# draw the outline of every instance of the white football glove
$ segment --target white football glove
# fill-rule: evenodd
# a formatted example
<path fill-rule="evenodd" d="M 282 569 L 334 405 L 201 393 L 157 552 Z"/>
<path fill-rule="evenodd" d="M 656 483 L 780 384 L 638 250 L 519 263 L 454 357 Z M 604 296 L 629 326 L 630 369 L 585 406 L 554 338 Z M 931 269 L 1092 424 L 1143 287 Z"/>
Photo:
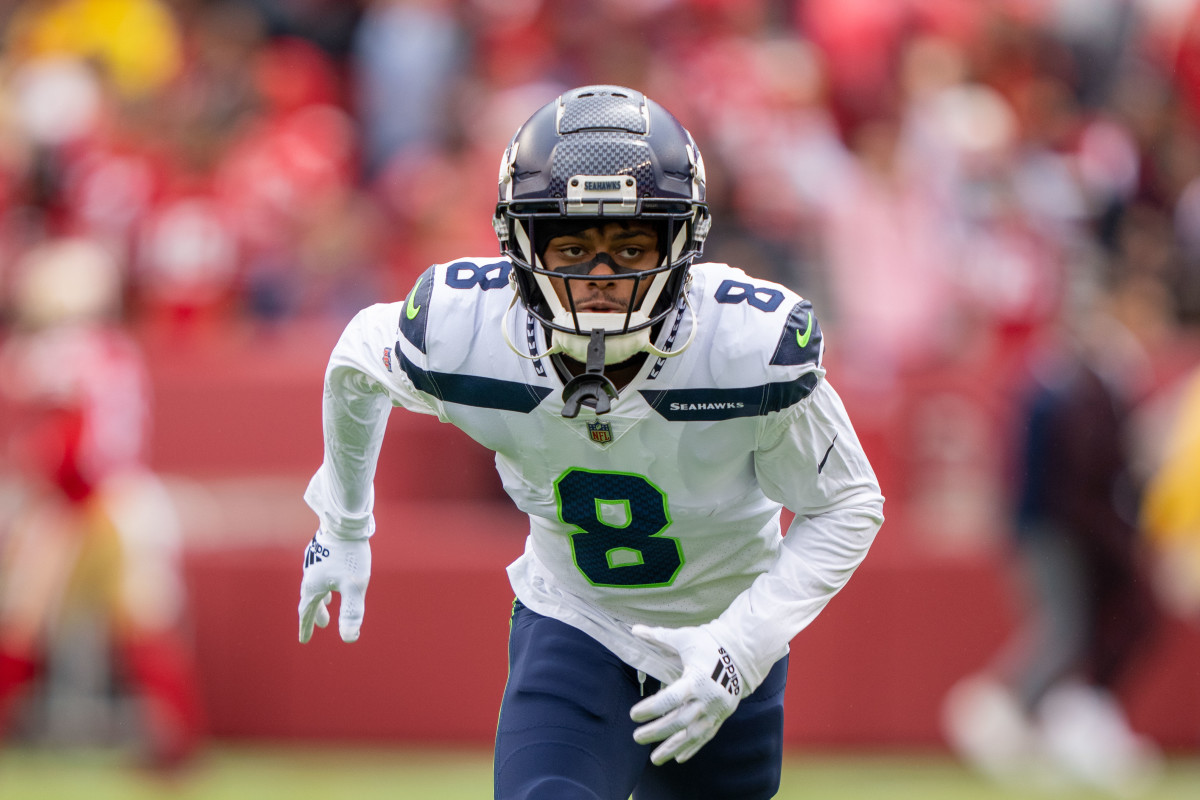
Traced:
<path fill-rule="evenodd" d="M 740 700 L 749 690 L 730 654 L 703 627 L 667 628 L 634 625 L 631 633 L 646 641 L 660 645 L 677 652 L 683 664 L 683 675 L 653 695 L 632 706 L 631 714 L 632 721 L 648 723 L 635 729 L 634 738 L 639 744 L 663 741 L 651 754 L 652 763 L 660 766 L 672 759 L 682 763 L 694 756 L 715 734 L 724 721 L 734 712 Z"/>
<path fill-rule="evenodd" d="M 333 591 L 340 592 L 339 632 L 343 642 L 353 642 L 358 639 L 364 613 L 365 597 L 371 570 L 371 553 L 368 539 L 341 539 L 318 530 L 305 550 L 304 567 L 299 606 L 299 641 L 304 644 L 310 640 L 314 626 L 325 628 L 331 619 L 327 606 L 331 600 Z"/>

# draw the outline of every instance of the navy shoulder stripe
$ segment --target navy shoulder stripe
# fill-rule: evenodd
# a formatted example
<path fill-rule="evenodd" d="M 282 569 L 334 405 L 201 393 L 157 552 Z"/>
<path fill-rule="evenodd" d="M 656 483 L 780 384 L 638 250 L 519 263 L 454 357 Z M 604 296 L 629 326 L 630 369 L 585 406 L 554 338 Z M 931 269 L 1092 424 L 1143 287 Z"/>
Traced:
<path fill-rule="evenodd" d="M 401 367 L 418 390 L 434 396 L 445 402 L 483 408 L 530 413 L 552 392 L 550 388 L 486 377 L 429 371 L 420 368 L 403 354 L 397 341 L 396 352 L 399 356 Z"/>
<path fill-rule="evenodd" d="M 744 417 L 761 416 L 788 408 L 811 394 L 821 380 L 817 372 L 806 372 L 793 381 L 768 383 L 760 386 L 729 389 L 708 388 L 663 390 L 639 390 L 643 397 L 661 416 L 670 421 L 718 421 Z"/>

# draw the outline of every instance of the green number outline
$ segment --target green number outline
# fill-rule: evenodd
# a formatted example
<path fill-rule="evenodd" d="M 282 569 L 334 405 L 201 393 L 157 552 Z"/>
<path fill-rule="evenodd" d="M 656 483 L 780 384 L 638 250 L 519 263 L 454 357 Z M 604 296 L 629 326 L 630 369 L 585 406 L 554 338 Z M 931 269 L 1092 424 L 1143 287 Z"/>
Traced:
<path fill-rule="evenodd" d="M 556 506 L 556 513 L 560 522 L 576 529 L 569 536 L 571 543 L 573 561 L 580 572 L 591 585 L 599 587 L 633 589 L 638 588 L 658 588 L 672 585 L 686 561 L 679 538 L 662 535 L 673 525 L 667 495 L 656 484 L 644 476 L 637 473 L 618 471 L 592 470 L 572 466 L 564 471 L 553 483 Z M 577 552 L 577 536 L 602 532 L 598 530 L 590 531 L 576 523 L 568 522 L 563 516 L 563 500 L 560 487 L 562 481 L 576 473 L 586 473 L 594 475 L 611 475 L 639 479 L 654 490 L 661 499 L 665 524 L 653 533 L 643 534 L 646 539 L 656 539 L 674 544 L 678 563 L 669 578 L 659 582 L 636 584 L 606 583 L 594 580 L 580 564 Z M 629 498 L 608 498 L 592 497 L 595 510 L 595 523 L 604 529 L 618 531 L 634 528 L 634 533 L 639 532 L 635 524 L 632 504 Z M 643 550 L 625 545 L 615 545 L 605 551 L 605 557 L 610 569 L 644 566 Z M 623 503 L 627 510 L 625 525 L 613 525 L 603 520 L 600 511 L 602 503 Z M 638 552 L 638 560 L 632 563 L 613 565 L 612 553 L 617 550 Z"/>

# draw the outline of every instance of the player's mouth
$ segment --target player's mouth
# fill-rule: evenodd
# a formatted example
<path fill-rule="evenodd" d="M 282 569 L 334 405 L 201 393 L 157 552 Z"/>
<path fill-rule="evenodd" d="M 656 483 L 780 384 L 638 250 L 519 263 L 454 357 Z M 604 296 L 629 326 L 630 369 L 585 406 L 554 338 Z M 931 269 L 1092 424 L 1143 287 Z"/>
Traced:
<path fill-rule="evenodd" d="M 626 309 L 626 304 L 617 302 L 605 300 L 589 300 L 577 304 L 576 309 L 581 312 L 598 313 L 625 313 Z"/>

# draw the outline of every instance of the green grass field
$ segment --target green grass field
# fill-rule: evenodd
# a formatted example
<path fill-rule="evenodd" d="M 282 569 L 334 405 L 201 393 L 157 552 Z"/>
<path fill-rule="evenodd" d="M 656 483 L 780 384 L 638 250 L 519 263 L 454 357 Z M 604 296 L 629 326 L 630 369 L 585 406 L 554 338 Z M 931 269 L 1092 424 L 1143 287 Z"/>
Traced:
<path fill-rule="evenodd" d="M 489 753 L 409 749 L 400 750 L 296 747 L 224 746 L 210 749 L 200 765 L 168 782 L 127 768 L 118 754 L 103 752 L 59 752 L 21 747 L 0 752 L 0 798 L 7 800 L 393 800 L 479 800 L 492 797 Z M 904 755 L 822 756 L 797 753 L 787 759 L 780 800 L 1020 800 L 1031 798 L 1082 800 L 1106 797 L 1094 792 L 1044 789 L 1040 791 L 1003 789 L 983 781 L 942 755 Z M 1144 800 L 1195 800 L 1200 797 L 1200 757 L 1170 760 L 1164 775 L 1155 787 L 1138 797 Z"/>

